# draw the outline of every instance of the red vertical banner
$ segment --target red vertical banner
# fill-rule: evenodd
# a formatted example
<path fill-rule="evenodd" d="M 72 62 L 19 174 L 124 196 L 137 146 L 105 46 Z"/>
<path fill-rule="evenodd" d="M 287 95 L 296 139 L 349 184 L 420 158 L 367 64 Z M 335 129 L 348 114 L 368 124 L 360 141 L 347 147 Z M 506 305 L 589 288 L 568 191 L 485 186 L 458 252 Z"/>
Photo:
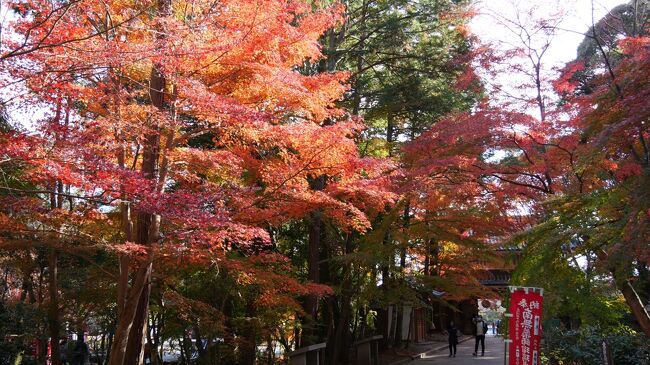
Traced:
<path fill-rule="evenodd" d="M 539 357 L 540 341 L 542 332 L 541 323 L 543 297 L 541 289 L 535 288 L 516 288 L 511 293 L 509 311 L 511 315 L 509 322 L 509 332 L 510 342 L 508 350 L 509 361 L 508 365 L 539 365 Z"/>

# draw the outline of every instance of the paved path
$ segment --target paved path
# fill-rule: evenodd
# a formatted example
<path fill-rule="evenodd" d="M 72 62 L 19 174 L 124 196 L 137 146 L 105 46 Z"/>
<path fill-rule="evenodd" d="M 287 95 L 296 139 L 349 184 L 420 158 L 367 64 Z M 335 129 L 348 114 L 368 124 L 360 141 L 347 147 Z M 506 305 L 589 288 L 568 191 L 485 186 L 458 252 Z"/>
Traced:
<path fill-rule="evenodd" d="M 473 338 L 458 345 L 456 357 L 448 357 L 449 352 L 447 348 L 432 354 L 428 355 L 424 358 L 413 361 L 408 364 L 421 365 L 429 364 L 444 365 L 503 365 L 504 361 L 504 343 L 501 337 L 488 336 L 486 339 L 486 349 L 485 356 L 480 357 L 480 345 L 479 348 L 479 356 L 475 358 L 472 354 L 474 350 L 474 344 L 475 342 Z"/>

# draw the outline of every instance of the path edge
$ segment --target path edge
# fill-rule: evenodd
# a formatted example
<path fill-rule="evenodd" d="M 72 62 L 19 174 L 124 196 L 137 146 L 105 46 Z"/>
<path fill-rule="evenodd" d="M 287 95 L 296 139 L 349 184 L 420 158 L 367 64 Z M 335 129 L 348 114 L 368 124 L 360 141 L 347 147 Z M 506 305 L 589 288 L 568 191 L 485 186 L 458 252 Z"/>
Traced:
<path fill-rule="evenodd" d="M 399 360 L 395 362 L 388 364 L 391 365 L 399 365 L 406 364 L 418 359 L 424 358 L 424 357 L 445 349 L 448 349 L 449 345 L 443 345 L 445 346 L 440 346 L 424 352 L 414 355 L 410 356 L 410 358 Z M 459 340 L 459 344 L 469 340 L 473 338 L 473 336 L 465 336 Z"/>

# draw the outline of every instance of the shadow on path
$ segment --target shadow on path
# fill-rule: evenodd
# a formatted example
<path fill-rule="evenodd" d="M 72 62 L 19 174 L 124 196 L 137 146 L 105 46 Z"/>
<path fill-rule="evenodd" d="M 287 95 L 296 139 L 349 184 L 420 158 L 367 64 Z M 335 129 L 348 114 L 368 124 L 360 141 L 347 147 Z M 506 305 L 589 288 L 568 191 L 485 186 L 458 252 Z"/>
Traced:
<path fill-rule="evenodd" d="M 485 356 L 480 356 L 480 345 L 479 348 L 479 356 L 473 356 L 475 342 L 473 338 L 458 345 L 456 357 L 448 357 L 449 353 L 448 348 L 425 356 L 424 358 L 416 360 L 410 363 L 420 365 L 428 364 L 445 365 L 503 365 L 504 361 L 504 343 L 502 338 L 489 335 L 485 341 L 486 347 Z"/>

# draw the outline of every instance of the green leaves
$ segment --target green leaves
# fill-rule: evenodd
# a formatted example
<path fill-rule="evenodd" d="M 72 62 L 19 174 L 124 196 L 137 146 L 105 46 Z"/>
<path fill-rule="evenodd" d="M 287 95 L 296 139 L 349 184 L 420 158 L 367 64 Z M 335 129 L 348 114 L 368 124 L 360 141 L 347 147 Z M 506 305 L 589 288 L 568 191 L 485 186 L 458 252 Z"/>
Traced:
<path fill-rule="evenodd" d="M 602 342 L 606 341 L 611 352 L 614 364 L 621 365 L 640 365 L 647 364 L 650 359 L 650 347 L 643 337 L 629 327 L 622 325 L 608 329 L 604 329 L 596 325 L 584 326 L 579 330 L 547 329 L 542 350 L 545 358 L 552 363 L 569 363 L 583 365 L 603 365 L 602 350 Z"/>

